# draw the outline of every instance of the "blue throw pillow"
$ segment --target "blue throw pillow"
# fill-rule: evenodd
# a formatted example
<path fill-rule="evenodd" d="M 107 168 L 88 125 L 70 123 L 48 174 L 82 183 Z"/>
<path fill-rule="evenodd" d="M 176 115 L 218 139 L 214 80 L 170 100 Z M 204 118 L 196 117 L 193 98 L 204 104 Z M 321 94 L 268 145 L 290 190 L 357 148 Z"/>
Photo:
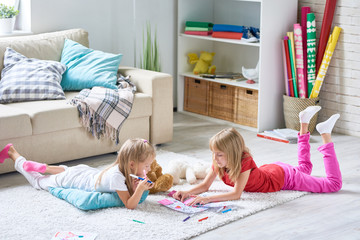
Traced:
<path fill-rule="evenodd" d="M 116 192 L 112 193 L 88 192 L 83 190 L 75 189 L 70 189 L 49 187 L 49 192 L 53 195 L 59 198 L 68 202 L 74 206 L 82 210 L 91 210 L 112 207 L 126 207 L 123 203 Z M 141 203 L 148 197 L 149 191 L 144 191 L 139 203 Z"/>
<path fill-rule="evenodd" d="M 65 42 L 61 57 L 61 63 L 66 65 L 67 69 L 63 75 L 61 83 L 63 90 L 71 91 L 74 90 L 81 90 L 85 88 L 91 88 L 95 86 L 100 86 L 113 89 L 117 89 L 116 83 L 117 81 L 117 73 L 119 65 L 123 55 L 119 54 L 117 55 L 96 50 L 90 49 L 80 44 L 69 39 L 65 39 Z"/>

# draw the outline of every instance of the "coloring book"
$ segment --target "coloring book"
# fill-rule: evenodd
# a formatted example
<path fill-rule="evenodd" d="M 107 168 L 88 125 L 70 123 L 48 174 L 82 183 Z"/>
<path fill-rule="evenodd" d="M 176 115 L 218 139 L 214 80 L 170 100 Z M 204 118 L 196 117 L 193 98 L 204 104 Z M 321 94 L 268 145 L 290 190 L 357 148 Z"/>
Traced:
<path fill-rule="evenodd" d="M 164 198 L 163 200 L 157 201 L 164 206 L 176 211 L 182 212 L 188 214 L 193 214 L 202 212 L 211 208 L 221 209 L 225 209 L 225 208 L 230 206 L 233 205 L 232 202 L 228 201 L 224 202 L 218 202 L 208 203 L 203 205 L 189 206 L 189 203 L 195 198 L 191 197 L 182 202 L 173 198 L 172 199 L 173 194 L 177 191 L 173 191 L 168 194 L 171 198 L 171 199 Z M 201 194 L 201 196 L 205 196 L 209 194 L 204 193 L 206 194 Z"/>

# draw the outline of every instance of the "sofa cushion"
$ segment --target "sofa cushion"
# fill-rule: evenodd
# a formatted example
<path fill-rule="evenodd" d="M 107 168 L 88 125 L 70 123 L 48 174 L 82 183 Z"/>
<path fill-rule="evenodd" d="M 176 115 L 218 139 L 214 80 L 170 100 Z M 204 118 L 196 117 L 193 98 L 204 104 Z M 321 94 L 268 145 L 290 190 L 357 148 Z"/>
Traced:
<path fill-rule="evenodd" d="M 32 134 L 40 134 L 64 130 L 74 128 L 82 127 L 77 108 L 67 102 L 79 93 L 77 92 L 66 92 L 65 95 L 67 99 L 65 100 L 59 100 L 37 101 L 30 102 L 10 103 L 5 105 L 8 107 L 13 108 L 30 116 L 32 125 Z M 142 93 L 136 93 L 134 100 L 133 107 L 128 119 L 149 116 L 152 114 L 152 102 L 150 96 Z"/>
<path fill-rule="evenodd" d="M 61 57 L 61 63 L 65 64 L 67 68 L 63 76 L 63 79 L 61 85 L 63 89 L 69 91 L 80 90 L 97 86 L 108 87 L 106 88 L 117 89 L 116 83 L 117 81 L 117 71 L 122 57 L 122 53 L 117 55 L 96 50 L 91 49 L 71 40 L 66 39 L 65 42 Z"/>
<path fill-rule="evenodd" d="M 67 100 L 50 100 L 46 101 L 37 101 L 27 102 L 13 103 L 7 104 L 7 106 L 18 109 L 27 113 L 31 117 L 32 129 L 32 134 L 40 134 L 62 130 L 80 127 L 81 126 L 78 115 L 78 110 L 73 105 L 67 104 Z"/>
<path fill-rule="evenodd" d="M 4 68 L 1 73 L 2 78 L 0 82 L 0 103 L 18 102 L 25 101 L 43 100 L 52 99 L 65 99 L 65 95 L 60 85 L 62 75 L 66 69 L 66 66 L 56 61 L 33 59 L 35 58 L 28 58 L 12 49 L 7 47 L 4 56 Z"/>
<path fill-rule="evenodd" d="M 69 30 L 61 31 L 34 35 L 13 37 L 0 38 L 0 69 L 4 68 L 3 67 L 3 57 L 6 47 L 10 47 L 21 54 L 29 58 L 35 58 L 43 60 L 52 60 L 60 62 L 62 50 L 64 46 L 65 39 L 70 39 L 88 47 L 89 45 L 88 34 L 85 30 L 81 29 L 71 29 Z"/>
<path fill-rule="evenodd" d="M 30 116 L 24 111 L 20 109 L 12 108 L 6 105 L 0 104 L 0 140 L 10 139 L 15 138 L 29 136 L 33 135 L 32 134 L 32 129 Z"/>

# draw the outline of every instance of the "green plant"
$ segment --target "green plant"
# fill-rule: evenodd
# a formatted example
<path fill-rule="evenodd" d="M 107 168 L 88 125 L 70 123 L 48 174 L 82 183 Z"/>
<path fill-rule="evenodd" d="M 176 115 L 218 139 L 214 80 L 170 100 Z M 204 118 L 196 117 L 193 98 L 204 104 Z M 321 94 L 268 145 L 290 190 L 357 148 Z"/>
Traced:
<path fill-rule="evenodd" d="M 6 18 L 12 18 L 16 16 L 17 14 L 18 16 L 19 11 L 14 9 L 14 7 L 12 6 L 8 6 L 4 4 L 0 4 L 0 17 L 1 19 Z"/>
<path fill-rule="evenodd" d="M 151 27 L 149 22 L 147 22 L 146 29 L 147 27 L 146 36 L 146 42 L 145 44 L 144 31 L 143 32 L 143 56 L 140 55 L 140 68 L 148 70 L 156 71 L 160 72 L 161 70 L 158 42 L 157 41 L 157 34 L 155 29 L 154 43 L 152 40 L 152 36 Z"/>

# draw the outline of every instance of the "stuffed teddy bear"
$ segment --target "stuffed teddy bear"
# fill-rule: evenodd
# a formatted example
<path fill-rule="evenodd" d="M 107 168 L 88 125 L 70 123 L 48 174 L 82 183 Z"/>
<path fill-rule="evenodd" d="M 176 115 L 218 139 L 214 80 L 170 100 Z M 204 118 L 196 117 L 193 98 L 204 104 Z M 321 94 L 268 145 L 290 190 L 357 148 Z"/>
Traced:
<path fill-rule="evenodd" d="M 172 160 L 174 161 L 170 161 L 167 167 L 166 173 L 167 173 L 173 176 L 173 184 L 178 184 L 180 183 L 180 179 L 184 179 L 191 184 L 195 183 L 197 179 L 201 179 L 205 178 L 205 177 L 210 170 L 210 164 L 197 162 L 190 164 L 188 162 L 179 160 Z"/>
<path fill-rule="evenodd" d="M 169 190 L 172 187 L 173 183 L 173 176 L 169 174 L 163 174 L 162 171 L 162 167 L 158 164 L 156 160 L 154 160 L 151 165 L 151 169 L 147 174 L 147 178 L 151 181 L 155 183 L 154 187 L 149 190 L 150 195 L 151 194 L 155 193 Z"/>
<path fill-rule="evenodd" d="M 193 70 L 194 75 L 203 74 L 209 73 L 210 74 L 215 74 L 216 66 L 212 65 L 211 64 L 213 60 L 213 55 L 214 57 L 215 53 L 205 52 L 207 51 L 202 51 L 201 50 L 199 58 L 198 55 L 195 53 L 189 53 L 188 55 L 190 64 L 196 64 Z"/>

